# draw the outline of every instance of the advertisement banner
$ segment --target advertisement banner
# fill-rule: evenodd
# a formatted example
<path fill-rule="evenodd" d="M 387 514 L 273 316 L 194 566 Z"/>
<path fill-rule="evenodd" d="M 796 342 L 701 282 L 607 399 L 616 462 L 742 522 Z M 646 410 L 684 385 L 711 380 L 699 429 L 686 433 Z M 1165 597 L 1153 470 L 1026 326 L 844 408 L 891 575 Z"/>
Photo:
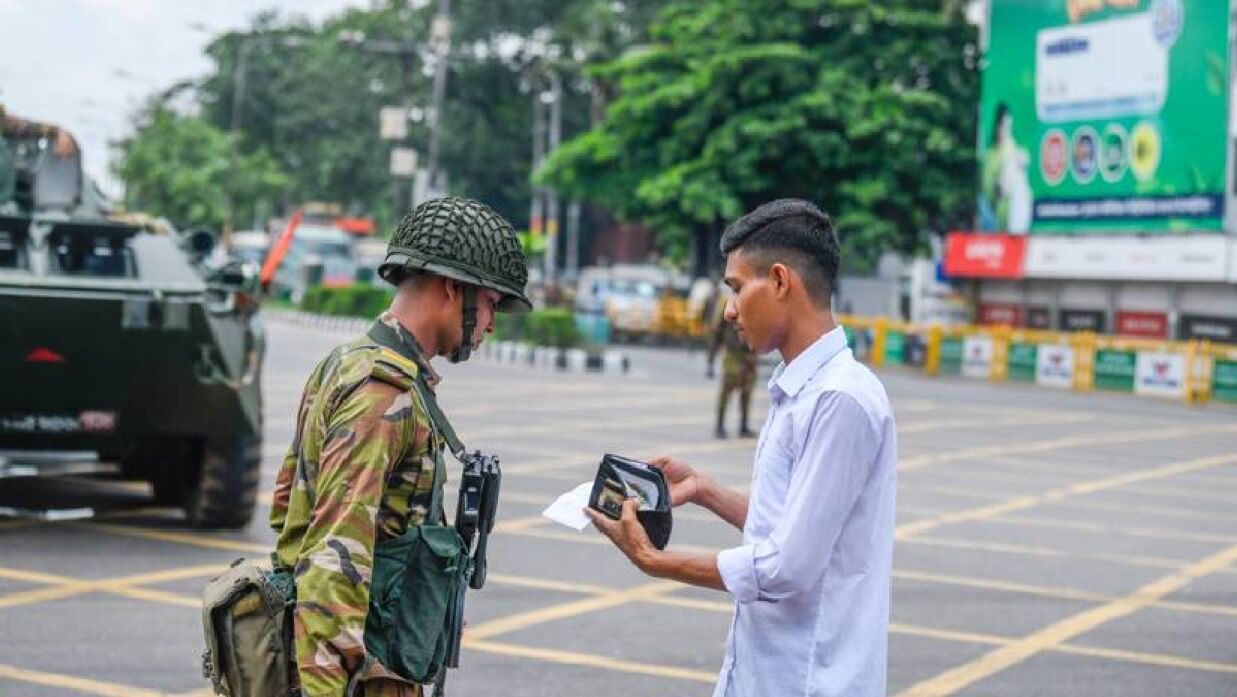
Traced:
<path fill-rule="evenodd" d="M 1215 360 L 1212 371 L 1212 397 L 1217 400 L 1237 403 L 1237 361 Z"/>
<path fill-rule="evenodd" d="M 1098 280 L 1201 281 L 1224 282 L 1226 275 L 1226 260 L 1228 246 L 1224 237 L 1212 234 L 1196 234 L 1150 237 L 1123 236 L 1085 237 L 1053 237 L 1037 236 L 1028 241 L 1023 268 L 1024 278 L 1085 278 Z"/>
<path fill-rule="evenodd" d="M 1022 277 L 1027 238 L 999 235 L 952 232 L 947 235 L 944 262 L 944 270 L 949 277 L 1009 278 L 1014 279 Z"/>
<path fill-rule="evenodd" d="M 1096 388 L 1102 389 L 1131 392 L 1134 388 L 1136 365 L 1136 357 L 1134 353 L 1128 351 L 1098 350 L 1095 355 L 1094 376 L 1094 384 Z"/>
<path fill-rule="evenodd" d="M 985 325 L 1002 325 L 1014 327 L 1022 326 L 1022 308 L 1018 305 L 1009 303 L 981 302 L 978 308 L 978 323 Z"/>
<path fill-rule="evenodd" d="M 1186 362 L 1184 354 L 1156 352 L 1139 352 L 1137 356 L 1135 392 L 1144 395 L 1180 398 L 1186 394 Z"/>
<path fill-rule="evenodd" d="M 956 337 L 943 337 L 940 346 L 940 354 L 938 372 L 942 375 L 960 375 L 962 368 L 962 360 L 964 352 L 963 339 Z"/>
<path fill-rule="evenodd" d="M 962 376 L 987 380 L 991 374 L 991 370 L 993 349 L 991 337 L 984 335 L 972 335 L 966 337 L 963 343 L 964 352 L 962 366 Z"/>
<path fill-rule="evenodd" d="M 1035 381 L 1040 385 L 1067 389 L 1073 387 L 1074 375 L 1074 353 L 1071 347 L 1063 345 L 1043 345 L 1039 347 Z"/>
<path fill-rule="evenodd" d="M 1226 175 L 1229 71 L 1229 3 L 1207 0 L 990 0 L 988 48 L 984 56 L 979 131 L 980 192 L 977 218 L 981 230 L 1014 233 L 1124 231 L 1221 230 L 1223 219 Z"/>
<path fill-rule="evenodd" d="M 1190 314 L 1186 313 L 1179 316 L 1177 330 L 1178 340 L 1205 339 L 1218 343 L 1237 344 L 1237 317 L 1223 317 L 1207 315 Z"/>
<path fill-rule="evenodd" d="M 1009 380 L 1035 382 L 1037 373 L 1037 362 L 1038 346 L 1033 343 L 1022 343 L 1016 342 L 1010 344 L 1008 354 L 1008 369 L 1007 376 Z"/>
<path fill-rule="evenodd" d="M 885 351 L 884 360 L 886 365 L 902 365 L 904 361 L 906 338 L 904 332 L 893 330 L 887 330 L 885 337 Z"/>

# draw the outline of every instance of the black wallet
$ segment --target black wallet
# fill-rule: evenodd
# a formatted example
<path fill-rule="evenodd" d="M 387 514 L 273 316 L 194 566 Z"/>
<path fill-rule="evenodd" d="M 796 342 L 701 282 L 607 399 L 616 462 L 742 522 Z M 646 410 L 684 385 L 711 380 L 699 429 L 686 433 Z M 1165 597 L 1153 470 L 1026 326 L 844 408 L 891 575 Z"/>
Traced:
<path fill-rule="evenodd" d="M 628 498 L 635 498 L 639 500 L 637 516 L 653 544 L 659 549 L 664 549 L 670 538 L 672 526 L 671 500 L 669 490 L 662 472 L 646 463 L 612 454 L 605 454 L 601 460 L 589 499 L 589 507 L 617 520 L 621 518 L 623 502 Z"/>

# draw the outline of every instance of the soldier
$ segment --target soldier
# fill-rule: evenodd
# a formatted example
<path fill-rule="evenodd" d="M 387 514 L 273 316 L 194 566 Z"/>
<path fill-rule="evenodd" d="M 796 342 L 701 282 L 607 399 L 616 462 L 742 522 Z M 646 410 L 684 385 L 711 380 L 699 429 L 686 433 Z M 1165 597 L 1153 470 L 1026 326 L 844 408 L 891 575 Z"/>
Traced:
<path fill-rule="evenodd" d="M 76 142 L 67 130 L 57 126 L 22 119 L 8 113 L 3 104 L 0 104 L 0 204 L 10 201 L 14 193 L 15 181 L 15 168 L 6 139 L 47 138 L 53 139 L 53 152 L 60 157 L 71 157 L 77 154 L 78 150 Z"/>
<path fill-rule="evenodd" d="M 712 341 L 707 359 L 708 376 L 712 377 L 712 367 L 718 351 L 724 347 L 721 385 L 717 403 L 716 437 L 722 439 L 728 436 L 724 426 L 726 413 L 731 394 L 738 390 L 740 411 L 740 437 L 749 438 L 756 435 L 749 427 L 750 402 L 757 369 L 757 355 L 741 340 L 734 326 L 724 320 L 725 299 L 720 297 L 714 312 Z"/>
<path fill-rule="evenodd" d="M 526 262 L 518 237 L 510 224 L 486 205 L 466 199 L 444 198 L 424 202 L 396 228 L 378 275 L 398 288 L 390 309 L 380 316 L 368 335 L 334 349 L 312 372 L 302 396 L 294 439 L 278 476 L 270 522 L 278 537 L 275 560 L 294 572 L 297 596 L 293 637 L 299 686 L 306 697 L 354 695 L 407 697 L 422 695 L 421 686 L 402 680 L 365 653 L 365 635 L 375 543 L 396 537 L 425 521 L 434 488 L 441 500 L 443 481 L 435 481 L 433 458 L 443 445 L 424 403 L 409 389 L 419 374 L 433 387 L 439 380 L 427 361 L 441 355 L 453 362 L 463 362 L 493 327 L 495 312 L 531 310 L 524 288 L 527 278 Z"/>

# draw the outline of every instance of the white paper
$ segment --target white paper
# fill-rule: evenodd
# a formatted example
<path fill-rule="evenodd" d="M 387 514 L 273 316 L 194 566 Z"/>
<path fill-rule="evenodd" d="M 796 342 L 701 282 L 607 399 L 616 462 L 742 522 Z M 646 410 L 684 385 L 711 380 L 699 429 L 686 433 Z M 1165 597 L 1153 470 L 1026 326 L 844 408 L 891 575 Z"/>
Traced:
<path fill-rule="evenodd" d="M 593 481 L 588 481 L 561 495 L 541 513 L 551 520 L 576 530 L 581 531 L 592 522 L 583 510 L 588 504 L 588 499 L 593 485 Z"/>

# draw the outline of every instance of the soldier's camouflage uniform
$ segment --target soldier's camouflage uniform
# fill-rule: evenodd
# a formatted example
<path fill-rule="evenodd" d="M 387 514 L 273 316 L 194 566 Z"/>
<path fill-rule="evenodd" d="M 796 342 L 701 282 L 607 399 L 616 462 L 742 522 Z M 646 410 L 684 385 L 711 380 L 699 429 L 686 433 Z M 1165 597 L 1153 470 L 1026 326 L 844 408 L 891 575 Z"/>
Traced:
<path fill-rule="evenodd" d="M 718 399 L 716 419 L 716 428 L 719 434 L 723 433 L 726 411 L 731 396 L 736 390 L 739 394 L 741 424 L 740 433 L 749 433 L 749 417 L 751 397 L 758 366 L 757 356 L 742 340 L 734 326 L 724 320 L 725 300 L 718 302 L 709 359 L 710 363 L 719 349 L 723 349 L 722 372 L 721 386 Z"/>
<path fill-rule="evenodd" d="M 409 525 L 420 525 L 425 519 L 435 481 L 431 448 L 442 447 L 411 387 L 419 371 L 416 364 L 390 349 L 378 347 L 366 336 L 337 348 L 315 368 L 305 387 L 298 412 L 296 434 L 277 478 L 270 523 L 278 536 L 276 555 L 280 563 L 294 570 L 297 593 L 294 644 L 301 689 L 306 697 L 343 695 L 354 675 L 360 684 L 354 693 L 366 697 L 421 696 L 420 686 L 403 681 L 366 656 L 364 638 L 375 542 L 400 536 Z M 389 313 L 379 319 L 398 331 L 401 340 L 415 347 L 413 339 Z"/>

